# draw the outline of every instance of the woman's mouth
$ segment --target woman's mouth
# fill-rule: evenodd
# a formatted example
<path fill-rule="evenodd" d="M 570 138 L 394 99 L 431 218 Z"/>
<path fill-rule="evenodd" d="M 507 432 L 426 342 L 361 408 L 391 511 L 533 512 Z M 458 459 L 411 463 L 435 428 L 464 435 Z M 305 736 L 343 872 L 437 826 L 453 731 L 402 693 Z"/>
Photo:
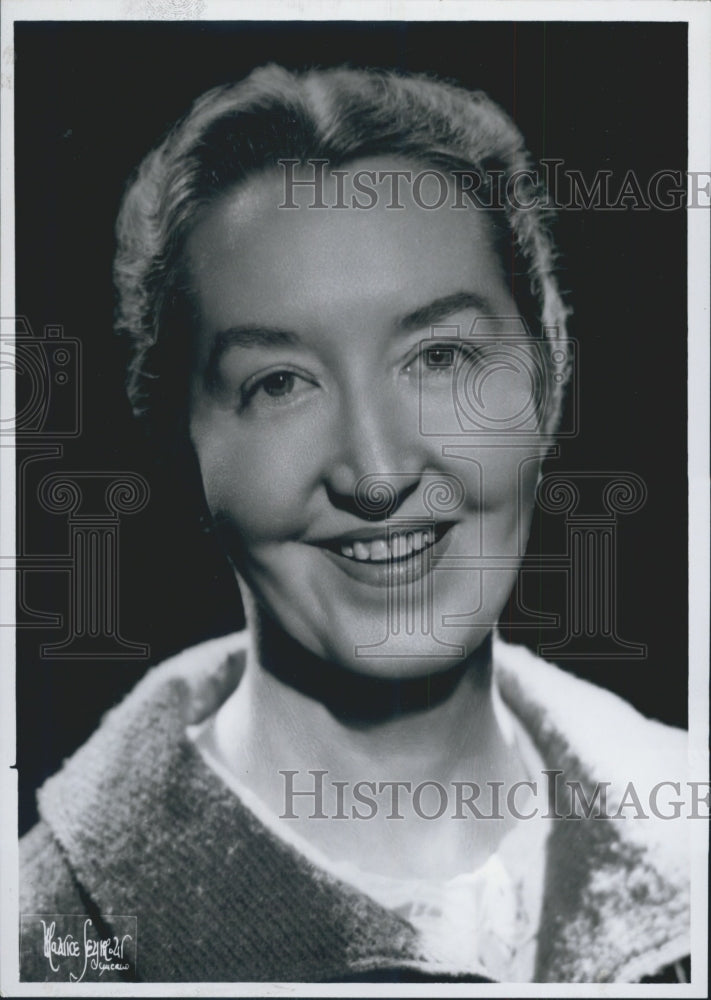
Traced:
<path fill-rule="evenodd" d="M 389 528 L 384 531 L 362 531 L 327 541 L 321 544 L 328 556 L 348 574 L 361 581 L 379 585 L 401 582 L 413 582 L 430 569 L 431 555 L 440 554 L 440 547 L 455 522 L 442 522 L 418 527 Z"/>
<path fill-rule="evenodd" d="M 341 542 L 339 547 L 340 555 L 362 562 L 383 562 L 407 559 L 415 552 L 419 552 L 432 547 L 437 539 L 434 526 L 419 530 L 411 530 L 400 532 L 389 532 L 388 537 L 378 536 L 370 540 L 363 540 L 357 539 Z"/>

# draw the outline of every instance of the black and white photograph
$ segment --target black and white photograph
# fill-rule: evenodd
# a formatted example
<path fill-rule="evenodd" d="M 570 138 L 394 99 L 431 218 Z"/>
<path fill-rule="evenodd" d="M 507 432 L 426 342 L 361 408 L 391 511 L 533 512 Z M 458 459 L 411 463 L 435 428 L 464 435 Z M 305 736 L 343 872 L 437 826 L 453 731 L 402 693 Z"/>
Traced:
<path fill-rule="evenodd" d="M 706 996 L 708 981 L 708 407 L 711 10 L 704 4 L 455 3 L 257 4 L 159 0 L 95 4 L 8 2 L 2 21 L 1 594 L 3 774 L 2 797 L 2 995 L 141 995 L 497 996 L 597 996 L 634 986 L 634 995 Z"/>

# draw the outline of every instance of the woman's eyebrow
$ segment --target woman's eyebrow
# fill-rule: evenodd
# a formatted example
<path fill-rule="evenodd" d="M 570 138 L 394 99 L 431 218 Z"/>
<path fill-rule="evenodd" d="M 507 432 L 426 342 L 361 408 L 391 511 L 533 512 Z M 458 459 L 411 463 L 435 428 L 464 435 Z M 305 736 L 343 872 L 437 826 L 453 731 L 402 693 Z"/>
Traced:
<path fill-rule="evenodd" d="M 424 329 L 457 312 L 467 309 L 475 309 L 488 316 L 496 316 L 496 311 L 488 299 L 477 293 L 469 291 L 460 291 L 434 300 L 399 319 L 397 324 L 398 328 L 404 332 L 410 332 Z"/>
<path fill-rule="evenodd" d="M 292 345 L 299 342 L 299 336 L 292 331 L 279 328 L 246 325 L 248 326 L 233 326 L 217 333 L 214 338 L 212 352 L 221 352 L 231 346 L 255 347 Z"/>
<path fill-rule="evenodd" d="M 232 326 L 215 334 L 210 354 L 209 364 L 214 365 L 218 363 L 220 358 L 225 351 L 232 346 L 253 347 L 273 347 L 289 345 L 293 345 L 301 341 L 299 337 L 295 332 L 279 328 L 245 325 L 247 326 Z"/>
<path fill-rule="evenodd" d="M 234 346 L 251 347 L 274 347 L 294 345 L 300 342 L 299 336 L 294 332 L 279 328 L 245 325 L 247 326 L 233 326 L 219 332 L 215 335 L 206 367 L 205 374 L 208 381 L 214 380 L 218 370 L 219 363 L 225 351 Z"/>
<path fill-rule="evenodd" d="M 220 331 L 214 337 L 207 368 L 208 373 L 215 371 L 224 352 L 232 346 L 251 347 L 268 347 L 293 346 L 300 343 L 301 339 L 295 332 L 281 328 L 264 326 L 236 325 Z M 460 291 L 436 299 L 398 319 L 397 327 L 404 332 L 409 332 L 424 329 L 457 312 L 467 309 L 475 309 L 487 315 L 495 315 L 494 308 L 487 298 L 473 291 Z"/>

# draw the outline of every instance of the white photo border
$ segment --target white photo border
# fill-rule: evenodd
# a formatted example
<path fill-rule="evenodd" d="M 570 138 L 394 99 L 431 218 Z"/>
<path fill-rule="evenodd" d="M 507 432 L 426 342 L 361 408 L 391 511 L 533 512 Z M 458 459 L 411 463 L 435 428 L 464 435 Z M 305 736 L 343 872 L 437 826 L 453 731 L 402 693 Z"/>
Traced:
<path fill-rule="evenodd" d="M 597 0 L 493 0 L 263 0 L 259 3 L 242 0 L 37 0 L 4 0 L 1 10 L 2 48 L 0 102 L 2 156 L 0 206 L 2 264 L 0 317 L 14 317 L 13 74 L 13 27 L 15 21 L 308 20 L 421 21 L 642 21 L 687 22 L 689 31 L 689 172 L 709 173 L 711 140 L 711 7 L 703 3 L 668 0 L 609 2 Z M 2 735 L 2 825 L 0 831 L 2 909 L 0 913 L 1 991 L 4 996 L 448 996 L 565 997 L 654 996 L 703 997 L 707 996 L 708 888 L 708 825 L 692 824 L 692 983 L 679 985 L 561 984 L 426 984 L 388 985 L 361 983 L 351 985 L 223 983 L 179 984 L 45 984 L 20 982 L 18 961 L 17 804 L 17 772 L 15 768 L 15 725 L 14 630 L 0 627 L 0 731 Z M 711 212 L 688 210 L 688 338 L 689 572 L 689 725 L 690 771 L 695 780 L 708 781 L 709 519 L 709 243 Z M 14 552 L 15 510 L 13 447 L 0 448 L 2 503 L 0 510 L 0 552 Z M 0 608 L 6 621 L 14 619 L 14 573 L 0 573 Z M 4 380 L 1 402 L 3 420 L 15 413 L 12 380 Z"/>

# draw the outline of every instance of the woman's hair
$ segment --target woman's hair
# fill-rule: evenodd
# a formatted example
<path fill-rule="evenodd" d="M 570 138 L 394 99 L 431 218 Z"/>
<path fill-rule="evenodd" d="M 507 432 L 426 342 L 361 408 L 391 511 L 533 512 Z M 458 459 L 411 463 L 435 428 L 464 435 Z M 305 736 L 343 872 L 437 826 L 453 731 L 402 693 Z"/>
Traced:
<path fill-rule="evenodd" d="M 554 273 L 556 254 L 548 226 L 549 215 L 520 132 L 504 112 L 484 94 L 421 75 L 404 75 L 393 71 L 343 68 L 291 72 L 275 64 L 256 69 L 242 82 L 217 87 L 203 94 L 138 168 L 125 193 L 118 219 L 114 277 L 117 293 L 115 331 L 129 339 L 127 391 L 134 411 L 168 432 L 186 419 L 193 309 L 184 268 L 184 245 L 203 208 L 226 191 L 267 169 L 277 169 L 281 160 L 326 160 L 332 167 L 369 156 L 392 155 L 475 178 L 479 204 L 495 206 L 491 178 L 501 177 L 501 187 L 515 177 L 518 197 L 491 208 L 503 263 L 517 305 L 535 335 L 554 329 L 555 339 L 544 333 L 546 362 L 552 371 L 552 352 L 565 338 L 566 312 Z M 559 418 L 567 372 L 558 368 L 555 380 L 549 379 L 545 430 L 554 430 Z"/>

